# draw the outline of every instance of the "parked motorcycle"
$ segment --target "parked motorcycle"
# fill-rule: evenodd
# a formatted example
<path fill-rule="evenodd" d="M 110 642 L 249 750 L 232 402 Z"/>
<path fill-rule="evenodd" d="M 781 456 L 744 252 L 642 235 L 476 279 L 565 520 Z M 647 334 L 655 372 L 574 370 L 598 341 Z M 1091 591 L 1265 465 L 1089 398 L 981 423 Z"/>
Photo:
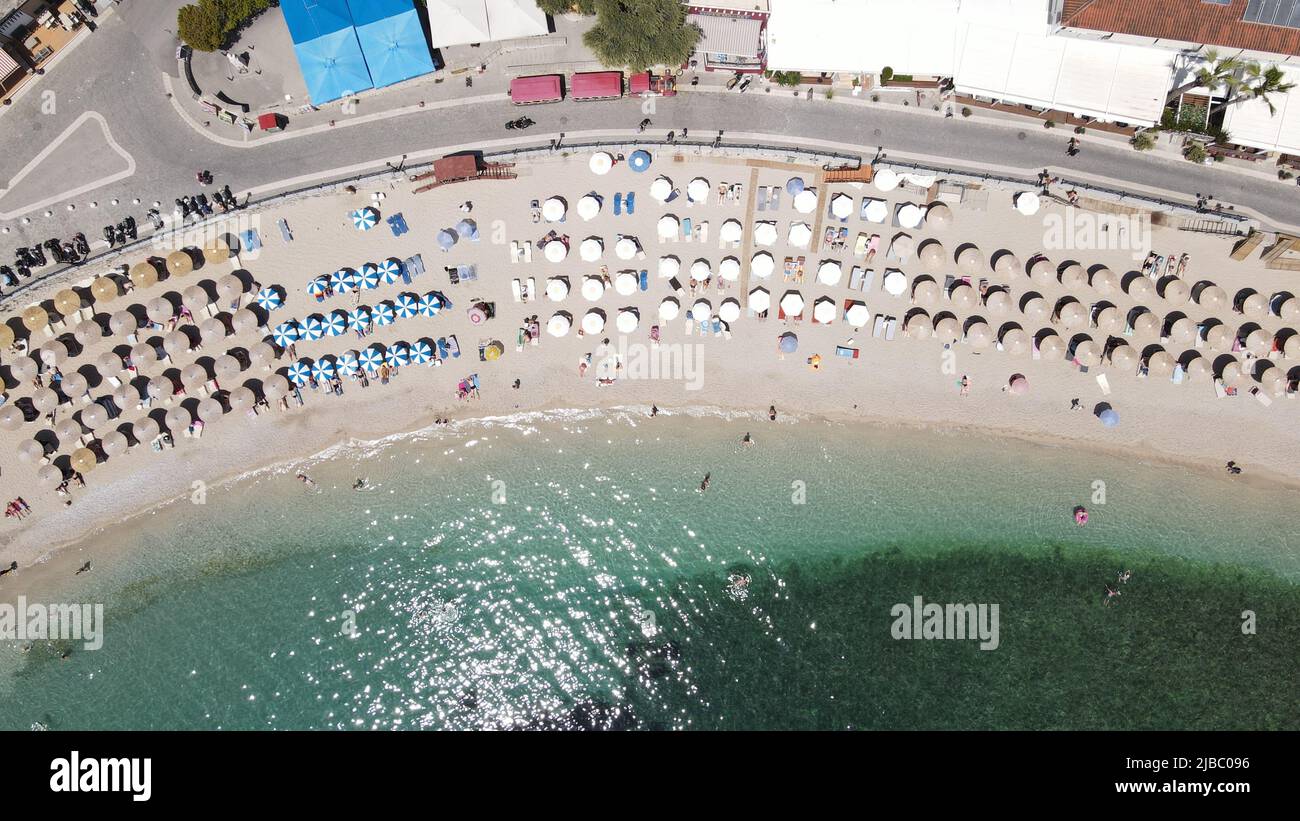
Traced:
<path fill-rule="evenodd" d="M 84 233 L 78 232 L 74 238 L 77 252 L 83 257 L 88 257 L 90 254 L 90 247 Z"/>

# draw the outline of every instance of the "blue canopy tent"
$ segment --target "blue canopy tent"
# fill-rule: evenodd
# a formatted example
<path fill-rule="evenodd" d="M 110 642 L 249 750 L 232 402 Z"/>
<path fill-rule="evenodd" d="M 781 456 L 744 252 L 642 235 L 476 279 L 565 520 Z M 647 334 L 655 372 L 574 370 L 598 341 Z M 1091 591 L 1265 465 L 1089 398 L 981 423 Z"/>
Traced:
<path fill-rule="evenodd" d="M 375 87 L 382 87 L 433 72 L 435 67 L 421 22 L 411 0 L 350 0 L 349 5 L 358 40 Z"/>
<path fill-rule="evenodd" d="M 280 5 L 293 42 L 296 55 L 312 102 L 318 105 L 372 88 L 373 84 L 357 36 L 346 0 L 282 0 Z"/>

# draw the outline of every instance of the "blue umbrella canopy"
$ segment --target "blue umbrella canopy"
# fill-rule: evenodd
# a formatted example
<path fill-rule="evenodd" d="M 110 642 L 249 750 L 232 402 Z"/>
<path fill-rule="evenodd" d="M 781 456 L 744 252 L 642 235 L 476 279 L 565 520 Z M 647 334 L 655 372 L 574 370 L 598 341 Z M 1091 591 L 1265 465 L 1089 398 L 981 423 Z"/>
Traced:
<path fill-rule="evenodd" d="M 378 220 L 379 214 L 373 207 L 365 207 L 352 212 L 351 217 L 356 228 L 363 231 L 367 231 L 374 227 Z"/>
<path fill-rule="evenodd" d="M 797 336 L 791 332 L 787 332 L 779 337 L 779 347 L 782 353 L 791 353 L 797 350 L 798 344 Z"/>
<path fill-rule="evenodd" d="M 340 269 L 330 274 L 330 281 L 336 292 L 343 293 L 347 293 L 354 289 L 354 281 L 355 273 L 347 269 Z"/>
<path fill-rule="evenodd" d="M 362 368 L 369 372 L 376 372 L 384 362 L 384 353 L 381 347 L 373 346 L 361 351 L 358 356 L 358 361 Z"/>
<path fill-rule="evenodd" d="M 300 330 L 298 324 L 295 320 L 289 320 L 276 326 L 272 331 L 272 336 L 277 345 L 284 347 L 294 342 L 300 338 Z"/>
<path fill-rule="evenodd" d="M 628 166 L 635 172 L 643 172 L 650 167 L 651 161 L 651 155 L 647 152 L 643 150 L 638 150 L 633 152 L 628 158 Z"/>
<path fill-rule="evenodd" d="M 372 309 L 372 318 L 379 326 L 385 326 L 393 323 L 395 319 L 394 309 L 392 304 L 388 302 L 381 302 Z"/>
<path fill-rule="evenodd" d="M 429 292 L 422 296 L 419 301 L 419 312 L 425 316 L 432 317 L 438 314 L 442 307 L 442 300 L 433 292 Z"/>
<path fill-rule="evenodd" d="M 290 365 L 288 369 L 287 376 L 290 381 L 299 386 L 307 384 L 310 380 L 311 376 L 311 367 L 306 360 L 301 360 Z"/>
<path fill-rule="evenodd" d="M 280 307 L 283 303 L 284 297 L 278 286 L 269 286 L 260 290 L 255 296 L 255 300 L 259 306 L 268 311 L 272 311 Z"/>
<path fill-rule="evenodd" d="M 350 329 L 366 328 L 371 322 L 371 310 L 369 306 L 363 305 L 359 305 L 351 310 L 348 315 L 348 321 Z"/>
<path fill-rule="evenodd" d="M 390 258 L 380 263 L 377 268 L 380 277 L 385 284 L 393 284 L 401 279 L 401 265 L 399 261 Z"/>
<path fill-rule="evenodd" d="M 359 354 L 355 351 L 347 351 L 337 357 L 337 367 L 340 373 L 347 376 L 357 373 L 360 367 Z"/>
<path fill-rule="evenodd" d="M 322 276 L 314 279 L 308 283 L 306 290 L 311 296 L 316 296 L 324 293 L 329 286 L 329 280 L 328 276 Z"/>
<path fill-rule="evenodd" d="M 477 241 L 479 238 L 479 232 L 476 223 L 472 220 L 464 219 L 457 223 L 455 229 L 458 235 L 462 238 Z"/>
<path fill-rule="evenodd" d="M 359 273 L 359 278 L 360 286 L 364 289 L 372 289 L 378 287 L 380 280 L 380 276 L 378 268 L 375 264 L 367 262 L 363 265 Z"/>
<path fill-rule="evenodd" d="M 419 309 L 417 296 L 410 293 L 402 293 L 394 300 L 394 310 L 397 317 L 404 319 L 413 317 L 417 314 Z"/>
<path fill-rule="evenodd" d="M 791 177 L 786 184 L 786 191 L 793 196 L 802 192 L 805 188 L 805 184 L 803 179 L 799 177 Z"/>
<path fill-rule="evenodd" d="M 436 240 L 439 246 L 445 251 L 450 250 L 456 244 L 457 236 L 454 232 L 446 229 L 441 229 L 436 236 Z"/>
<path fill-rule="evenodd" d="M 385 353 L 384 359 L 389 365 L 394 367 L 408 364 L 410 360 L 410 350 L 408 344 L 404 342 L 396 342 L 389 346 Z"/>
<path fill-rule="evenodd" d="M 322 338 L 324 334 L 324 317 L 318 314 L 309 315 L 301 324 L 300 329 L 300 338 L 310 341 L 318 340 Z"/>
<path fill-rule="evenodd" d="M 1111 428 L 1115 427 L 1119 424 L 1120 420 L 1119 414 L 1112 408 L 1107 408 L 1097 415 L 1102 424 L 1106 427 Z"/>
<path fill-rule="evenodd" d="M 415 364 L 426 364 L 432 361 L 434 357 L 432 347 L 428 341 L 424 340 L 420 340 L 410 344 L 410 361 Z"/>
<path fill-rule="evenodd" d="M 322 324 L 324 333 L 329 336 L 339 336 L 345 333 L 348 327 L 348 315 L 343 309 L 337 309 L 324 317 Z"/>
<path fill-rule="evenodd" d="M 322 358 L 315 361 L 312 367 L 312 372 L 318 381 L 327 381 L 333 378 L 335 371 L 335 366 L 333 362 L 326 358 Z"/>

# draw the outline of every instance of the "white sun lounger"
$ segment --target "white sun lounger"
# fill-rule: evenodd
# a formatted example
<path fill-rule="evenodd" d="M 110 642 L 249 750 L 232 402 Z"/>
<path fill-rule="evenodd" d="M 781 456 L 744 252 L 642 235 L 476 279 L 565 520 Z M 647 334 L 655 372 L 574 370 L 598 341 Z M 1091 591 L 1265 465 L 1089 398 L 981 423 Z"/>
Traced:
<path fill-rule="evenodd" d="M 512 293 L 513 301 L 517 303 L 522 301 L 522 292 L 520 280 L 517 277 L 512 280 Z"/>
<path fill-rule="evenodd" d="M 534 277 L 529 277 L 527 281 L 526 292 L 527 298 L 530 302 L 536 300 L 536 285 Z"/>

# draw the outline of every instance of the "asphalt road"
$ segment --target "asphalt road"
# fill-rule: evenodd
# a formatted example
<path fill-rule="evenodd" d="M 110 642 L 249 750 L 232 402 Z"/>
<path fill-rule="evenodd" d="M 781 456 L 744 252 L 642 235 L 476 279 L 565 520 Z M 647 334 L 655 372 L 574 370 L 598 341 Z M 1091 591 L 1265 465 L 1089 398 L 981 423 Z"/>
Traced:
<path fill-rule="evenodd" d="M 504 101 L 420 112 L 249 148 L 234 148 L 211 142 L 178 117 L 165 95 L 161 72 L 176 73 L 175 41 L 168 30 L 177 0 L 130 0 L 0 118 L 7 149 L 0 153 L 0 181 L 7 181 L 86 111 L 98 111 L 107 120 L 113 140 L 136 161 L 134 176 L 78 197 L 76 212 L 53 204 L 54 217 L 33 212 L 31 225 L 8 219 L 10 234 L 0 237 L 0 260 L 11 260 L 14 247 L 82 230 L 94 241 L 104 224 L 132 212 L 138 221 L 153 199 L 169 205 L 176 196 L 195 192 L 194 171 L 205 167 L 237 191 L 313 173 L 373 161 L 377 164 L 410 152 L 510 137 L 502 124 L 521 112 Z M 1181 193 L 1190 199 L 1200 192 L 1250 208 L 1281 224 L 1300 224 L 1300 188 L 1262 181 L 1221 167 L 1203 166 L 1140 154 L 1123 145 L 1089 141 L 1077 157 L 1065 156 L 1066 129 L 1049 131 L 1027 121 L 1024 128 L 952 118 L 945 120 L 902 108 L 861 107 L 751 90 L 746 93 L 687 93 L 659 102 L 654 130 L 690 128 L 691 139 L 711 138 L 718 130 L 833 141 L 861 146 L 867 158 L 879 147 L 892 151 L 942 156 L 964 166 L 1000 165 L 1033 171 L 1047 166 L 1057 173 L 1078 172 Z M 601 129 L 633 129 L 643 116 L 635 101 L 619 101 L 533 106 L 526 113 L 538 122 L 528 135 Z M 40 169 L 51 178 L 51 194 L 89 182 L 75 165 Z M 41 110 L 46 91 L 54 92 L 55 111 Z M 96 211 L 85 205 L 92 198 L 101 204 Z M 122 202 L 116 209 L 107 205 L 114 196 Z M 132 197 L 141 197 L 143 206 L 130 206 Z M 9 210 L 0 196 L 0 211 Z"/>

